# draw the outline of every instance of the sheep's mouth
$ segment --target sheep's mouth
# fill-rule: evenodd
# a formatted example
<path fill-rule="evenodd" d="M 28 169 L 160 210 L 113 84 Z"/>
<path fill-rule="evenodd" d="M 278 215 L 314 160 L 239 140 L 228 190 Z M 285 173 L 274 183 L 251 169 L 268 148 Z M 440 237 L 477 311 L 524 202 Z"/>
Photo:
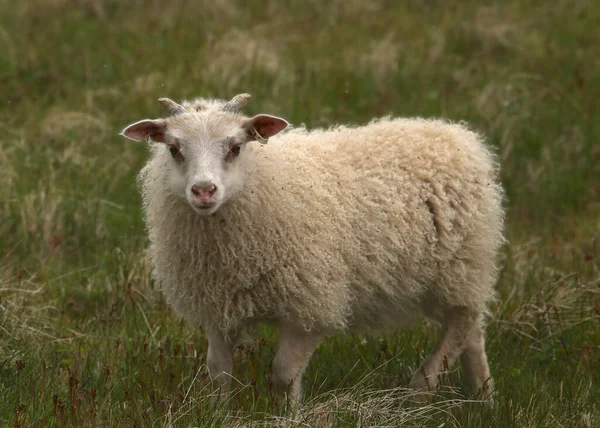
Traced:
<path fill-rule="evenodd" d="M 215 198 L 191 198 L 186 198 L 189 205 L 195 210 L 208 210 L 214 208 L 218 205 L 218 200 Z"/>
<path fill-rule="evenodd" d="M 202 203 L 197 203 L 193 204 L 193 206 L 194 208 L 203 210 L 210 209 L 216 206 L 218 204 L 215 202 L 206 202 Z"/>
<path fill-rule="evenodd" d="M 211 203 L 195 204 L 190 204 L 194 211 L 199 214 L 204 215 L 212 214 L 218 208 L 218 204 L 215 202 L 209 202 Z"/>

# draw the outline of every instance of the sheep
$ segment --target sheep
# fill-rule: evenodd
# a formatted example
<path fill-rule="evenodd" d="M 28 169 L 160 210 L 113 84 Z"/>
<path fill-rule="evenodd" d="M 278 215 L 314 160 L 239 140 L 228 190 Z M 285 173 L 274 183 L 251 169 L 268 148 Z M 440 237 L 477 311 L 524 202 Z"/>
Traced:
<path fill-rule="evenodd" d="M 240 112 L 251 96 L 241 93 L 229 101 L 199 98 L 179 104 L 165 97 L 158 100 L 171 114 L 165 118 L 141 120 L 126 127 L 120 134 L 134 141 L 150 140 L 151 157 L 138 175 L 154 277 L 170 306 L 192 326 L 203 328 L 208 339 L 207 366 L 210 378 L 221 392 L 229 390 L 233 351 L 243 332 L 261 322 L 278 327 L 278 346 L 272 365 L 272 384 L 280 401 L 301 404 L 301 379 L 314 350 L 325 337 L 341 331 L 371 332 L 388 330 L 425 318 L 442 324 L 440 343 L 411 378 L 409 386 L 418 391 L 438 389 L 441 377 L 459 357 L 471 391 L 491 398 L 492 384 L 485 348 L 484 323 L 496 294 L 497 256 L 504 239 L 503 189 L 498 178 L 499 164 L 480 136 L 465 125 L 438 119 L 382 117 L 362 126 L 338 126 L 308 131 L 305 127 L 293 127 L 282 118 L 262 113 L 249 118 Z"/>

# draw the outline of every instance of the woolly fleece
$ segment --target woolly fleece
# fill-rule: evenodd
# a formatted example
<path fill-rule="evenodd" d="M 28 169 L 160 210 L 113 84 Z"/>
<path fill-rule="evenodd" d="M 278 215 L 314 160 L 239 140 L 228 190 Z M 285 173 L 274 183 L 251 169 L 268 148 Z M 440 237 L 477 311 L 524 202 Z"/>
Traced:
<path fill-rule="evenodd" d="M 326 332 L 343 329 L 372 330 L 393 327 L 423 315 L 440 321 L 449 308 L 466 307 L 483 314 L 495 296 L 496 256 L 503 239 L 502 189 L 499 184 L 497 160 L 478 135 L 461 124 L 453 124 L 438 120 L 382 118 L 360 127 L 339 126 L 328 130 L 293 129 L 275 136 L 264 146 L 248 142 L 244 155 L 244 188 L 211 216 L 198 216 L 186 201 L 170 194 L 167 179 L 168 150 L 164 144 L 152 144 L 152 156 L 138 177 L 142 190 L 154 275 L 171 306 L 191 324 L 229 333 L 257 322 L 290 323 L 311 330 Z"/>

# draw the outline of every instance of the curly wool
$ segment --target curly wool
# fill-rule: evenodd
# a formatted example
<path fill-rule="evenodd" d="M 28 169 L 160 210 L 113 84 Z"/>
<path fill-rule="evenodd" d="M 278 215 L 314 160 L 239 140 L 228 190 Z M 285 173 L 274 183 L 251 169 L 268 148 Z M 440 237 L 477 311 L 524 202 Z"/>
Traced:
<path fill-rule="evenodd" d="M 294 129 L 272 138 L 267 145 L 249 144 L 245 153 L 246 173 L 243 191 L 210 216 L 198 216 L 185 200 L 168 193 L 166 160 L 169 155 L 162 145 L 153 146 L 152 157 L 140 174 L 154 275 L 169 303 L 193 325 L 229 332 L 259 321 L 293 323 L 308 330 L 330 331 L 349 328 L 367 330 L 391 327 L 423 315 L 440 321 L 447 309 L 466 306 L 482 314 L 495 295 L 496 254 L 503 241 L 503 193 L 498 181 L 498 167 L 495 157 L 477 135 L 464 126 L 438 120 L 382 118 L 360 127 L 337 127 L 327 130 Z"/>

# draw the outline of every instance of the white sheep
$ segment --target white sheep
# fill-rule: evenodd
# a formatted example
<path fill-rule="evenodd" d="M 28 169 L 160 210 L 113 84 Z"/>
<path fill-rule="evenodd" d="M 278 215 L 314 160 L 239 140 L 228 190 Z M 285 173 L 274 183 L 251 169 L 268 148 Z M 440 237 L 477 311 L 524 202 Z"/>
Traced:
<path fill-rule="evenodd" d="M 460 357 L 468 383 L 475 392 L 491 393 L 490 373 L 485 352 L 483 319 L 490 301 L 495 299 L 496 257 L 503 238 L 503 191 L 498 182 L 498 163 L 478 135 L 459 125 L 438 120 L 381 118 L 361 127 L 340 126 L 327 130 L 284 129 L 290 125 L 282 118 L 261 114 L 248 119 L 239 112 L 250 96 L 242 93 L 228 102 L 202 99 L 178 104 L 164 97 L 159 100 L 172 114 L 166 119 L 143 120 L 126 127 L 121 134 L 136 141 L 152 139 L 152 156 L 138 177 L 142 190 L 154 275 L 171 306 L 193 326 L 203 326 L 209 341 L 207 360 L 209 374 L 219 388 L 229 389 L 233 350 L 243 330 L 261 321 L 279 327 L 278 349 L 273 362 L 273 384 L 278 396 L 300 402 L 302 375 L 316 346 L 329 334 L 342 330 L 368 331 L 389 329 L 425 316 L 443 324 L 441 342 L 414 375 L 410 385 L 420 390 L 437 388 L 440 376 Z M 247 144 L 255 140 L 267 145 Z"/>

